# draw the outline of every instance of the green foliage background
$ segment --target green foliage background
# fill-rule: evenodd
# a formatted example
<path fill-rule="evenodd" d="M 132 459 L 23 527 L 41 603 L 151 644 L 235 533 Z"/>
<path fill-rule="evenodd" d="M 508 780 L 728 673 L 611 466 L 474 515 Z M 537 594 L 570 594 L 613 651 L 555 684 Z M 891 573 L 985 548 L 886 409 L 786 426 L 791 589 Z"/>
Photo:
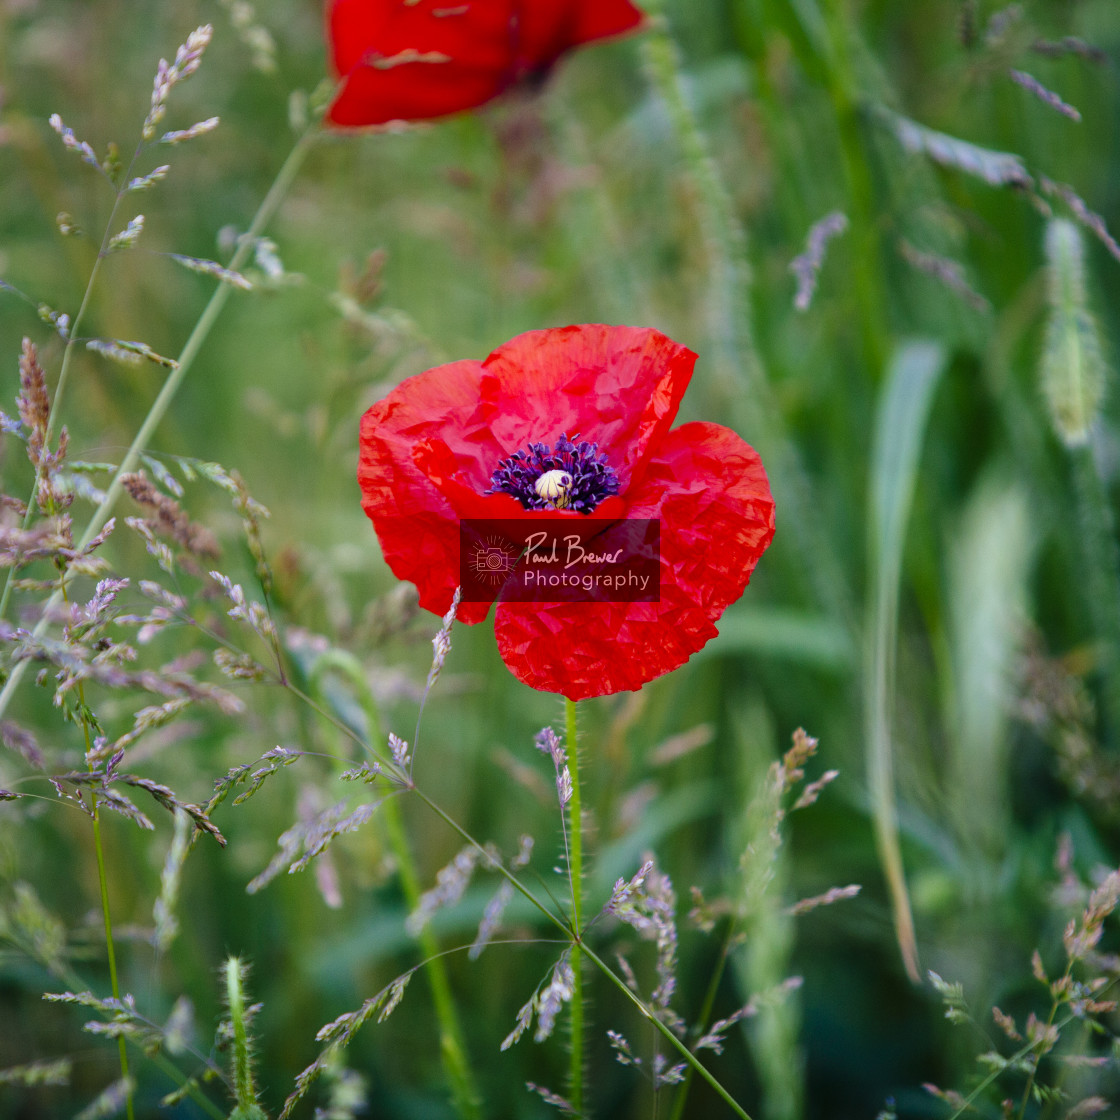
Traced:
<path fill-rule="evenodd" d="M 819 805 L 796 816 L 775 870 L 787 901 L 858 882 L 860 896 L 792 922 L 760 905 L 715 997 L 718 1016 L 793 973 L 806 980 L 781 1013 L 762 1015 L 710 1066 L 754 1116 L 872 1117 L 890 1097 L 907 1116 L 940 1110 L 920 1084 L 965 1085 L 975 1048 L 944 1023 L 936 995 L 905 977 L 871 819 L 868 759 L 876 642 L 894 647 L 887 604 L 898 595 L 897 645 L 887 733 L 921 965 L 962 983 L 973 1008 L 1032 1006 L 1031 950 L 1055 961 L 1066 914 L 1052 892 L 1058 835 L 1070 833 L 1078 870 L 1117 865 L 1120 726 L 1110 712 L 1116 620 L 1102 619 L 1091 569 L 1116 551 L 1088 552 L 1076 476 L 1081 461 L 1055 438 L 1038 376 L 1047 310 L 1043 214 L 1029 196 L 904 151 L 884 110 L 992 150 L 1018 154 L 1030 172 L 1066 184 L 1120 234 L 1120 9 L 1113 0 L 1035 0 L 996 44 L 984 41 L 992 4 L 677 0 L 664 14 L 681 66 L 673 67 L 663 28 L 568 58 L 542 92 L 402 134 L 327 137 L 315 147 L 269 232 L 293 282 L 232 298 L 160 430 L 155 450 L 235 468 L 273 515 L 265 527 L 282 626 L 302 626 L 359 657 L 379 699 L 383 725 L 410 739 L 437 619 L 410 613 L 360 509 L 354 472 L 359 415 L 400 379 L 445 360 L 479 356 L 523 330 L 589 320 L 656 326 L 701 355 L 681 417 L 726 421 L 760 450 L 774 477 L 779 534 L 715 641 L 681 670 L 641 691 L 583 704 L 584 787 L 592 812 L 592 901 L 654 849 L 687 911 L 693 883 L 711 897 L 736 893 L 752 791 L 799 725 L 821 740 L 820 766 L 842 771 Z M 109 259 L 91 304 L 89 330 L 177 354 L 213 287 L 149 249 L 218 258 L 223 229 L 244 230 L 291 145 L 289 93 L 318 86 L 325 66 L 318 4 L 283 0 L 257 6 L 278 47 L 275 72 L 256 71 L 222 4 L 0 0 L 0 277 L 56 309 L 77 308 L 111 200 L 103 182 L 60 144 L 45 122 L 54 111 L 101 153 L 110 140 L 129 151 L 146 112 L 153 69 L 200 22 L 216 26 L 201 72 L 174 92 L 170 127 L 219 114 L 217 131 L 171 152 L 169 179 L 135 201 L 148 220 L 138 249 Z M 203 1040 L 220 1012 L 218 969 L 228 952 L 250 961 L 260 1086 L 274 1112 L 316 1050 L 314 1032 L 417 961 L 379 828 L 371 825 L 331 849 L 344 906 L 329 908 L 311 870 L 244 893 L 303 805 L 334 800 L 334 763 L 311 757 L 287 769 L 247 804 L 218 811 L 229 849 L 200 844 L 185 866 L 180 936 L 166 958 L 125 940 L 122 985 L 161 1018 L 181 991 L 193 999 Z M 531 739 L 561 708 L 508 675 L 485 625 L 457 630 L 443 677 L 426 709 L 416 778 L 472 834 L 513 851 L 521 831 L 537 837 L 536 869 L 555 890 L 558 833 L 550 782 Z M 563 1087 L 562 1046 L 497 1048 L 556 954 L 551 946 L 494 946 L 477 962 L 447 960 L 490 1117 L 550 1115 L 524 1081 Z M 0 904 L 11 909 L 23 882 L 66 924 L 74 967 L 104 990 L 96 875 L 86 819 L 57 805 L 0 805 Z M 66 1052 L 78 1055 L 72 1089 L 0 1092 L 0 1115 L 68 1116 L 114 1078 L 115 1049 L 80 1033 L 81 1016 L 39 998 L 58 983 L 12 945 L 0 945 L 0 1068 Z M 192 717 L 191 732 L 151 760 L 152 774 L 202 803 L 216 778 L 278 744 L 335 754 L 347 746 L 285 695 L 245 688 L 246 719 Z M 368 1079 L 373 1116 L 450 1116 L 429 999 L 419 977 L 390 1021 L 364 1029 L 347 1060 Z M 119 458 L 147 411 L 165 373 L 80 354 L 64 415 L 77 459 Z M 875 476 L 874 429 L 892 386 L 913 373 L 914 342 L 934 345 L 930 414 L 906 477 Z M 159 818 L 154 837 L 116 818 L 105 824 L 115 922 L 148 925 L 171 825 Z M 651 1116 L 651 1095 L 605 1046 L 608 1026 L 646 1047 L 652 1041 L 619 997 L 595 985 L 591 1074 L 599 1116 Z M 1084 731 L 1100 757 L 1074 781 L 1036 717 L 1054 702 L 1038 685 L 1042 663 L 1083 683 L 1096 703 Z M 62 343 L 26 304 L 0 290 L 0 397 L 12 411 L 20 337 L 33 336 L 53 377 Z M 1087 294 L 1110 356 L 1119 338 L 1120 261 L 1085 233 Z M 813 223 L 839 209 L 851 224 L 829 247 L 811 308 L 797 312 L 790 268 Z M 223 536 L 223 569 L 248 582 L 253 567 L 223 496 L 194 485 L 185 504 Z M 695 1015 L 719 956 L 719 940 L 684 928 L 678 1010 Z M 419 805 L 405 805 L 405 822 L 426 884 L 460 847 L 457 838 Z M 81 765 L 80 735 L 31 690 L 16 711 L 64 766 Z M 896 578 L 884 589 L 875 505 L 913 486 Z M 1113 512 L 1120 460 L 1115 386 L 1109 383 L 1092 445 Z M 469 943 L 493 884 L 480 885 L 435 925 L 445 945 Z M 957 262 L 984 310 L 907 261 L 904 246 Z M 378 252 L 377 289 L 348 320 L 334 295 Z M 1008 79 L 1009 67 L 1027 70 L 1082 112 L 1075 124 Z M 676 762 L 655 764 L 658 743 L 705 724 L 711 741 Z M 1071 36 L 1093 43 L 1106 61 L 1032 53 L 1032 42 Z M 25 494 L 31 479 L 19 445 L 2 447 L 5 491 Z M 144 575 L 144 554 L 121 538 L 113 562 Z M 171 1087 L 141 1073 L 140 1114 Z M 687 1115 L 717 1116 L 718 1102 L 697 1085 Z M 59 238 L 57 212 L 70 212 L 91 238 Z M 514 936 L 550 936 L 514 907 Z M 541 794 L 514 780 L 512 760 L 537 771 Z M 902 393 L 883 425 L 901 431 L 908 398 Z M 104 715 L 127 727 L 133 710 L 109 699 Z"/>

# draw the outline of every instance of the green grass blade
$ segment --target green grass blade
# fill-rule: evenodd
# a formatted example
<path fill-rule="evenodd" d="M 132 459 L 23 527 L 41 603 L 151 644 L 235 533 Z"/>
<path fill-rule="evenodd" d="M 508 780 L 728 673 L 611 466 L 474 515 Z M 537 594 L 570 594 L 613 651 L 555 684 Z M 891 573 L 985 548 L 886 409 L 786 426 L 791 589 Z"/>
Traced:
<path fill-rule="evenodd" d="M 869 541 L 870 574 L 865 637 L 865 749 L 877 848 L 890 893 L 897 940 L 908 975 L 915 983 L 920 981 L 915 933 L 901 856 L 893 778 L 890 708 L 893 691 L 898 622 L 898 602 L 904 539 L 915 484 L 920 450 L 935 387 L 948 361 L 942 346 L 928 341 L 914 341 L 900 346 L 890 363 L 875 422 L 870 476 Z"/>

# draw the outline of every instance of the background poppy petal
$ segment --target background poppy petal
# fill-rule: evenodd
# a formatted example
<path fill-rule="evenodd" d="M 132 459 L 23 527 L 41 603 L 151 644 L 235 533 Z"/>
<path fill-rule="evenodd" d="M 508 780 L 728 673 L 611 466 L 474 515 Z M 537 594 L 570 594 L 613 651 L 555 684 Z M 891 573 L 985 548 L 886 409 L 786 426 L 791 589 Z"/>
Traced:
<path fill-rule="evenodd" d="M 455 5 L 442 0 L 423 0 L 409 5 L 402 0 L 334 0 L 328 14 L 328 36 L 334 69 L 346 81 L 328 112 L 328 120 L 343 126 L 379 125 L 394 120 L 432 119 L 478 106 L 495 97 L 512 80 L 513 46 L 511 23 L 514 0 L 489 0 L 485 4 Z"/>
<path fill-rule="evenodd" d="M 519 13 L 518 66 L 520 71 L 545 69 L 566 52 L 580 45 L 622 34 L 641 25 L 645 15 L 627 0 L 530 0 L 521 4 Z"/>

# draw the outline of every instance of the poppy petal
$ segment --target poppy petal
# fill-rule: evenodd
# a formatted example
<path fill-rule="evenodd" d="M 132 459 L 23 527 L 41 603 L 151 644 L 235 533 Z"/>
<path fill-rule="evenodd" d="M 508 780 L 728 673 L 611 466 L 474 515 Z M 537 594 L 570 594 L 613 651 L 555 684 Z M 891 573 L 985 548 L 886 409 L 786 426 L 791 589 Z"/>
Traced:
<path fill-rule="evenodd" d="M 670 429 L 692 374 L 697 354 L 654 329 L 590 324 L 526 332 L 497 349 L 484 362 L 488 376 L 483 385 L 484 402 L 496 440 L 511 453 L 525 446 L 527 431 L 538 442 L 553 443 L 560 434 L 595 442 L 619 476 L 621 494 L 639 477 L 651 450 Z"/>
<path fill-rule="evenodd" d="M 334 0 L 329 10 L 328 31 L 333 67 L 346 82 L 328 112 L 328 120 L 342 126 L 376 125 L 395 120 L 432 119 L 477 106 L 495 97 L 512 80 L 511 0 L 457 5 L 442 0 Z"/>
<path fill-rule="evenodd" d="M 646 17 L 628 0 L 534 0 L 519 7 L 518 72 L 540 70 L 555 62 L 562 54 L 577 46 L 622 34 L 640 26 Z"/>
<path fill-rule="evenodd" d="M 774 533 L 774 504 L 763 467 L 755 451 L 730 430 L 714 424 L 691 423 L 670 432 L 657 449 L 639 486 L 630 495 L 628 517 L 658 517 L 661 524 L 660 602 L 652 603 L 499 603 L 495 616 L 495 632 L 502 659 L 518 678 L 532 687 L 576 699 L 634 689 L 682 664 L 718 632 L 713 622 L 741 595 L 758 560 Z"/>
<path fill-rule="evenodd" d="M 567 49 L 627 31 L 641 24 L 642 14 L 627 0 L 491 0 L 456 3 L 452 0 L 333 0 L 328 9 L 327 33 L 333 69 L 344 82 L 326 117 L 333 123 L 347 128 L 382 124 L 392 121 L 433 119 L 472 108 L 489 101 L 525 75 L 546 71 Z"/>
<path fill-rule="evenodd" d="M 460 426 L 476 406 L 482 367 L 478 362 L 460 361 L 428 371 L 404 382 L 366 412 L 361 422 L 358 473 L 363 508 L 374 524 L 386 563 L 397 577 L 414 583 L 418 588 L 421 606 L 437 614 L 446 612 L 459 581 L 459 532 L 457 512 L 415 462 L 414 447 L 442 426 Z M 463 603 L 458 617 L 469 624 L 485 618 L 489 604 Z"/>

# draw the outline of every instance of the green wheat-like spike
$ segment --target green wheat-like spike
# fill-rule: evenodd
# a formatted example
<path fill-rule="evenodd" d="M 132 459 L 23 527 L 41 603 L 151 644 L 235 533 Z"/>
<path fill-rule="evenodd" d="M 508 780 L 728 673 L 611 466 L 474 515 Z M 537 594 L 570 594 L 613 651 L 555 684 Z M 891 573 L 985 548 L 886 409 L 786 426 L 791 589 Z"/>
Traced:
<path fill-rule="evenodd" d="M 236 1106 L 230 1116 L 230 1120 L 266 1120 L 266 1115 L 258 1102 L 253 1078 L 249 1039 L 245 1009 L 244 990 L 247 974 L 247 967 L 239 958 L 229 957 L 225 965 L 226 997 L 233 1039 L 233 1076 Z"/>
<path fill-rule="evenodd" d="M 1047 267 L 1049 315 L 1040 363 L 1041 382 L 1056 433 L 1067 447 L 1084 446 L 1088 441 L 1091 428 L 1103 397 L 1105 378 L 1103 353 L 1097 326 L 1087 306 L 1083 248 L 1079 229 L 1068 219 L 1055 219 L 1048 224 L 1045 241 Z"/>

